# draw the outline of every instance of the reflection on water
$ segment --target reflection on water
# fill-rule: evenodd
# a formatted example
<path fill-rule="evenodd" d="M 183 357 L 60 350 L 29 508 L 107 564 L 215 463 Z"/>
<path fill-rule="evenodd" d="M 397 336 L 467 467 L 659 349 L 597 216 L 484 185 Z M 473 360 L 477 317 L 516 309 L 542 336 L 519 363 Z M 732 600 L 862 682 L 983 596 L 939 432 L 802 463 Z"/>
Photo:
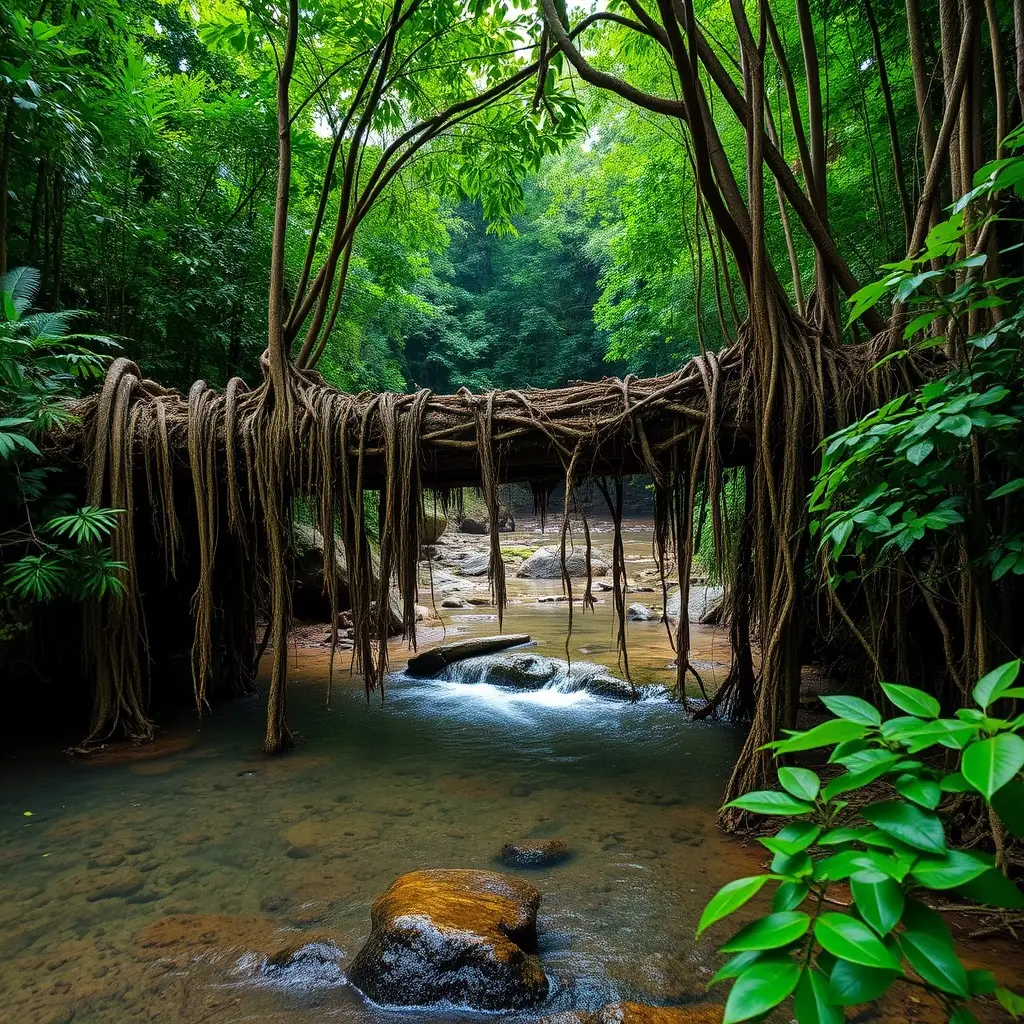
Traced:
<path fill-rule="evenodd" d="M 391 677 L 387 701 L 366 703 L 358 683 L 335 688 L 331 707 L 325 706 L 326 652 L 297 650 L 289 716 L 300 735 L 297 752 L 272 760 L 257 754 L 263 714 L 262 700 L 237 701 L 169 728 L 150 758 L 69 763 L 59 756 L 20 756 L 5 767 L 0 801 L 0 859 L 5 897 L 0 908 L 0 1021 L 51 1022 L 203 1021 L 370 1022 L 396 1016 L 368 1006 L 344 981 L 344 967 L 368 934 L 370 902 L 399 874 L 425 866 L 495 868 L 502 843 L 525 837 L 562 837 L 574 852 L 570 861 L 529 875 L 541 891 L 542 958 L 554 984 L 545 1012 L 571 1006 L 597 1006 L 615 997 L 673 1002 L 701 992 L 712 960 L 710 942 L 693 947 L 694 922 L 710 892 L 729 879 L 756 869 L 760 857 L 725 840 L 714 827 L 714 813 L 741 737 L 726 727 L 690 723 L 680 705 L 664 697 L 629 703 L 553 687 L 514 692 L 490 684 Z M 565 607 L 519 605 L 506 614 L 505 630 L 541 633 L 540 652 L 562 655 Z M 615 666 L 609 603 L 578 623 L 573 649 L 603 647 L 587 658 Z M 645 681 L 668 681 L 670 652 L 661 626 L 638 624 L 650 636 L 649 657 L 635 659 Z M 317 941 L 297 964 L 274 954 Z M 494 631 L 494 623 L 477 623 L 473 632 Z"/>

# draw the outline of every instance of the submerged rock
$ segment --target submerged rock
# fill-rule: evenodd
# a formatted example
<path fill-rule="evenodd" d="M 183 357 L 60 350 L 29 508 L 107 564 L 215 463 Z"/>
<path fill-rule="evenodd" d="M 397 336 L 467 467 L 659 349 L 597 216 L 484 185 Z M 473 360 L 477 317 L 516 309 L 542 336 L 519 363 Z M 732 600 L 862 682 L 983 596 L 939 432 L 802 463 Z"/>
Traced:
<path fill-rule="evenodd" d="M 510 634 L 490 637 L 469 638 L 441 644 L 422 654 L 418 654 L 409 660 L 407 672 L 410 676 L 423 677 L 437 674 L 448 666 L 461 660 L 504 650 L 531 642 L 530 634 Z"/>
<path fill-rule="evenodd" d="M 315 941 L 306 944 L 286 947 L 269 956 L 263 963 L 258 974 L 259 983 L 291 990 L 312 990 L 343 985 L 346 981 L 340 965 L 345 953 L 331 941 Z"/>
<path fill-rule="evenodd" d="M 528 651 L 512 651 L 500 654 L 468 658 L 450 666 L 445 673 L 445 678 L 455 682 L 470 684 L 484 683 L 507 689 L 537 690 L 547 688 L 569 693 L 581 691 L 616 700 L 631 700 L 648 695 L 657 688 L 633 688 L 628 681 L 612 676 L 604 666 L 588 662 L 571 662 L 551 658 Z"/>
<path fill-rule="evenodd" d="M 371 906 L 372 935 L 352 963 L 348 979 L 370 999 L 381 1005 L 424 1006 L 451 1004 L 482 1010 L 511 1010 L 534 1006 L 548 995 L 548 981 L 537 957 L 536 917 L 541 895 L 535 888 L 517 879 L 491 871 L 437 869 L 412 872 L 399 878 Z"/>
<path fill-rule="evenodd" d="M 521 578 L 544 579 L 559 579 L 563 578 L 561 552 L 559 547 L 541 547 L 524 561 L 515 574 Z M 566 552 L 566 567 L 570 577 L 585 577 L 587 573 L 586 566 L 586 555 L 583 549 L 577 548 Z M 594 549 L 591 556 L 591 572 L 593 576 L 604 576 L 608 570 L 608 564 L 603 556 Z"/>
<path fill-rule="evenodd" d="M 551 866 L 567 860 L 571 855 L 568 845 L 561 839 L 527 839 L 504 844 L 499 854 L 499 859 L 507 866 L 517 868 L 538 868 Z"/>

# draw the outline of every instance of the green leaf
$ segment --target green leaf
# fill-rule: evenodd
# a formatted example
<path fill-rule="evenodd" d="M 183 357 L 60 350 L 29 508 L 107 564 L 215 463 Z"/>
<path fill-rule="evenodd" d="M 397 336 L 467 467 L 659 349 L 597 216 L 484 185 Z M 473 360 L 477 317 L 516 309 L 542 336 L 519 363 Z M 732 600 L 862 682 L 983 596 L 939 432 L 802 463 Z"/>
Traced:
<path fill-rule="evenodd" d="M 1018 995 L 1010 990 L 1003 987 L 998 987 L 995 991 L 996 998 L 1003 1007 L 1016 1019 L 1024 1015 L 1024 997 Z"/>
<path fill-rule="evenodd" d="M 904 797 L 930 810 L 934 810 L 940 802 L 942 792 L 938 783 L 909 774 L 905 774 L 897 778 L 893 784 L 896 790 Z"/>
<path fill-rule="evenodd" d="M 725 805 L 726 808 L 735 808 L 765 815 L 780 816 L 810 813 L 814 810 L 814 805 L 796 799 L 788 794 L 775 791 L 755 791 L 741 796 Z"/>
<path fill-rule="evenodd" d="M 748 967 L 762 958 L 764 954 L 760 951 L 745 951 L 732 957 L 714 974 L 707 984 L 706 989 L 710 988 L 721 981 L 737 977 Z"/>
<path fill-rule="evenodd" d="M 872 726 L 880 725 L 882 720 L 880 712 L 866 701 L 860 698 L 851 696 L 823 696 L 819 698 L 831 712 L 839 718 L 865 725 Z"/>
<path fill-rule="evenodd" d="M 994 793 L 1015 777 L 1024 764 L 1024 739 L 1013 733 L 1004 733 L 972 744 L 965 750 L 961 765 L 961 772 L 967 781 L 990 801 Z"/>
<path fill-rule="evenodd" d="M 1024 477 L 1020 477 L 1011 480 L 997 488 L 988 496 L 988 500 L 994 500 L 1016 492 L 1024 488 Z"/>
<path fill-rule="evenodd" d="M 978 1024 L 977 1019 L 966 1007 L 962 1006 L 954 1010 L 949 1019 L 949 1024 Z"/>
<path fill-rule="evenodd" d="M 920 718 L 937 718 L 941 710 L 939 703 L 935 698 L 921 690 L 912 687 L 882 682 L 881 687 L 891 702 L 897 707 L 911 715 Z"/>
<path fill-rule="evenodd" d="M 888 934 L 901 919 L 905 901 L 903 893 L 898 883 L 891 878 L 874 873 L 861 872 L 853 875 L 851 879 L 851 889 L 857 909 L 865 921 L 881 936 Z"/>
<path fill-rule="evenodd" d="M 774 837 L 763 837 L 759 841 L 774 853 L 782 853 L 788 855 L 796 854 L 804 850 L 813 843 L 821 831 L 820 826 L 808 821 L 797 821 L 786 826 Z"/>
<path fill-rule="evenodd" d="M 978 995 L 989 994 L 995 992 L 997 986 L 994 974 L 990 971 L 978 969 L 967 970 L 968 983 L 972 995 Z"/>
<path fill-rule="evenodd" d="M 744 927 L 731 939 L 720 947 L 720 952 L 733 953 L 752 950 L 765 950 L 779 948 L 795 941 L 805 934 L 810 926 L 810 917 L 807 913 L 799 911 L 785 911 L 771 914 L 759 919 Z"/>
<path fill-rule="evenodd" d="M 927 934 L 953 948 L 953 940 L 948 924 L 940 913 L 916 899 L 907 899 L 902 920 L 905 929 L 917 933 Z"/>
<path fill-rule="evenodd" d="M 706 928 L 737 910 L 758 893 L 771 876 L 766 874 L 733 880 L 721 888 L 709 902 L 705 908 L 698 924 L 696 934 L 698 938 Z"/>
<path fill-rule="evenodd" d="M 1009 879 L 996 868 L 992 868 L 970 882 L 957 888 L 957 892 L 966 898 L 988 906 L 1004 909 L 1024 909 L 1024 893 Z"/>
<path fill-rule="evenodd" d="M 973 788 L 966 780 L 961 773 L 957 772 L 943 777 L 939 782 L 940 788 L 943 792 L 950 793 L 955 793 L 972 792 Z"/>
<path fill-rule="evenodd" d="M 977 854 L 959 850 L 950 850 L 941 858 L 921 858 L 912 866 L 912 874 L 921 884 L 930 889 L 941 890 L 953 888 L 967 883 L 989 870 L 991 864 Z"/>
<path fill-rule="evenodd" d="M 796 881 L 787 881 L 780 884 L 773 898 L 772 908 L 773 912 L 780 912 L 793 910 L 802 903 L 809 893 L 810 887 L 808 883 Z"/>
<path fill-rule="evenodd" d="M 768 960 L 755 963 L 741 974 L 734 983 L 727 1000 L 722 1024 L 735 1024 L 763 1014 L 777 1006 L 792 994 L 800 978 L 801 968 L 790 960 Z"/>
<path fill-rule="evenodd" d="M 942 854 L 946 852 L 945 834 L 941 820 L 933 813 L 927 812 L 913 805 L 897 801 L 888 801 L 869 805 L 861 810 L 861 815 L 878 828 L 909 846 L 931 853 Z"/>
<path fill-rule="evenodd" d="M 821 972 L 813 968 L 805 969 L 794 993 L 794 1010 L 798 1024 L 843 1024 L 844 1016 L 840 1008 L 829 1003 L 829 981 Z"/>
<path fill-rule="evenodd" d="M 909 462 L 915 466 L 920 466 L 925 460 L 935 449 L 934 443 L 927 441 L 920 441 L 907 448 L 906 457 Z"/>
<path fill-rule="evenodd" d="M 779 782 L 787 792 L 796 798 L 813 802 L 816 798 L 820 789 L 820 780 L 814 772 L 804 768 L 783 767 L 778 770 Z"/>
<path fill-rule="evenodd" d="M 815 879 L 840 881 L 860 872 L 871 871 L 896 877 L 900 872 L 893 857 L 874 850 L 845 850 L 817 862 L 815 866 Z"/>
<path fill-rule="evenodd" d="M 929 934 L 910 931 L 905 931 L 899 937 L 899 942 L 905 956 L 923 980 L 942 991 L 965 998 L 970 995 L 966 972 L 953 950 L 945 943 Z"/>
<path fill-rule="evenodd" d="M 1012 781 L 1003 786 L 994 794 L 991 802 L 999 817 L 1008 830 L 1019 838 L 1024 838 L 1024 782 Z"/>
<path fill-rule="evenodd" d="M 784 739 L 765 744 L 765 748 L 773 748 L 779 753 L 793 753 L 828 746 L 863 737 L 867 732 L 867 727 L 863 724 L 842 719 L 835 719 L 823 723 L 807 731 L 793 733 Z"/>
<path fill-rule="evenodd" d="M 1012 687 L 1020 671 L 1021 661 L 1017 659 L 1001 666 L 988 673 L 978 680 L 973 690 L 973 699 L 984 711 L 1005 692 Z"/>
<path fill-rule="evenodd" d="M 829 998 L 832 1003 L 841 1006 L 849 1006 L 872 1002 L 884 993 L 900 975 L 898 971 L 868 967 L 861 964 L 841 959 L 836 962 L 831 972 L 829 988 Z"/>
<path fill-rule="evenodd" d="M 879 938 L 862 922 L 848 915 L 837 913 L 826 913 L 819 916 L 814 925 L 814 935 L 821 946 L 841 959 L 866 966 L 886 970 L 898 970 L 900 965 Z"/>

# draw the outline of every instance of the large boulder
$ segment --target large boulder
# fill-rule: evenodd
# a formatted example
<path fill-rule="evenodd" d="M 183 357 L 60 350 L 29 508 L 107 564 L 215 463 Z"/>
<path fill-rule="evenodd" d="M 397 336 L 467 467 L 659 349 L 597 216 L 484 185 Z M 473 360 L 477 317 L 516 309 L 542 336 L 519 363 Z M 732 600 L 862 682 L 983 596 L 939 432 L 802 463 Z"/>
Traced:
<path fill-rule="evenodd" d="M 323 575 L 324 535 L 307 523 L 294 522 L 292 526 L 293 574 L 292 599 L 294 616 L 300 621 L 313 622 L 330 622 L 330 601 L 324 590 Z M 334 550 L 335 568 L 338 581 L 338 600 L 340 609 L 349 608 L 349 580 L 344 547 L 340 538 L 336 537 Z M 393 593 L 389 595 L 390 617 L 390 628 L 393 634 L 402 630 L 402 610 L 397 596 Z M 371 550 L 374 583 L 378 584 L 378 561 L 375 550 Z"/>
<path fill-rule="evenodd" d="M 374 902 L 371 911 L 371 935 L 350 966 L 349 981 L 377 1005 L 426 1006 L 446 1004 L 488 1011 L 524 1009 L 545 1000 L 549 983 L 537 956 L 536 916 L 541 896 L 537 889 L 517 879 L 491 871 L 435 869 L 418 871 L 402 876 Z"/>
<path fill-rule="evenodd" d="M 688 616 L 690 621 L 699 623 L 722 600 L 723 588 L 718 586 L 699 584 L 691 584 L 689 592 L 689 599 Z M 666 612 L 669 619 L 678 620 L 680 616 L 681 606 L 681 590 L 677 587 L 669 595 L 666 605 Z"/>
<path fill-rule="evenodd" d="M 464 515 L 457 523 L 457 528 L 460 533 L 472 535 L 484 535 L 489 533 L 489 519 L 485 512 L 478 515 Z M 497 519 L 498 533 L 515 532 L 515 520 L 511 511 L 503 506 L 499 506 Z"/>
<path fill-rule="evenodd" d="M 520 578 L 541 579 L 563 579 L 561 552 L 560 547 L 549 546 L 540 548 L 524 561 L 515 574 Z M 585 550 L 577 548 L 566 552 L 566 566 L 570 577 L 585 577 L 587 573 Z M 608 562 L 596 551 L 592 551 L 591 560 L 591 572 L 593 576 L 604 576 L 608 570 Z"/>

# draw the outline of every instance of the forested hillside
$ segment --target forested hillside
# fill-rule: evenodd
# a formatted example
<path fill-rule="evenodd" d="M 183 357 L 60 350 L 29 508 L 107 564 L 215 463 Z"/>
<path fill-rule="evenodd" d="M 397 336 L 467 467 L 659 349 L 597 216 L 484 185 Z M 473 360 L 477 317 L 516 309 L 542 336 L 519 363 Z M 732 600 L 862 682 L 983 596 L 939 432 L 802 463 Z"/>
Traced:
<path fill-rule="evenodd" d="M 558 88 L 530 108 L 495 105 L 432 141 L 392 180 L 358 228 L 347 260 L 347 280 L 319 368 L 344 388 L 544 386 L 620 372 L 662 373 L 700 349 L 732 339 L 746 311 L 740 285 L 704 203 L 698 200 L 680 127 L 603 91 Z M 85 309 L 150 372 L 185 389 L 197 377 L 221 384 L 236 372 L 253 382 L 266 334 L 266 301 L 277 170 L 274 49 L 242 4 L 99 0 L 88 5 L 47 1 L 31 12 L 6 0 L 2 28 L 3 161 L 0 165 L 0 265 L 34 265 L 42 272 L 41 306 Z M 829 218 L 856 275 L 869 280 L 880 263 L 904 254 L 909 213 L 902 173 L 918 162 L 916 111 L 905 12 L 862 0 L 828 1 L 812 10 L 821 45 Z M 372 5 L 317 4 L 320 49 L 299 54 L 292 132 L 293 174 L 285 289 L 293 292 L 304 275 L 305 241 L 319 219 L 322 180 L 345 109 L 339 100 L 359 83 L 354 59 L 371 40 Z M 495 80 L 529 50 L 526 13 L 457 22 L 459 50 L 440 62 L 415 51 L 378 111 L 364 157 L 367 168 L 387 137 L 467 73 Z M 779 55 L 768 80 L 767 126 L 786 159 L 801 173 L 789 102 L 804 122 L 809 115 L 798 31 L 781 15 L 770 36 Z M 654 91 L 667 72 L 660 49 L 611 21 L 588 30 L 594 62 Z M 791 293 L 800 307 L 811 284 L 814 252 L 784 204 L 768 221 L 767 244 L 777 265 L 792 265 Z M 743 131 L 723 104 L 715 113 L 730 162 L 742 181 Z M 727 3 L 702 8 L 709 38 L 728 33 L 731 17 Z M 325 219 L 335 216 L 344 170 L 335 155 Z"/>

